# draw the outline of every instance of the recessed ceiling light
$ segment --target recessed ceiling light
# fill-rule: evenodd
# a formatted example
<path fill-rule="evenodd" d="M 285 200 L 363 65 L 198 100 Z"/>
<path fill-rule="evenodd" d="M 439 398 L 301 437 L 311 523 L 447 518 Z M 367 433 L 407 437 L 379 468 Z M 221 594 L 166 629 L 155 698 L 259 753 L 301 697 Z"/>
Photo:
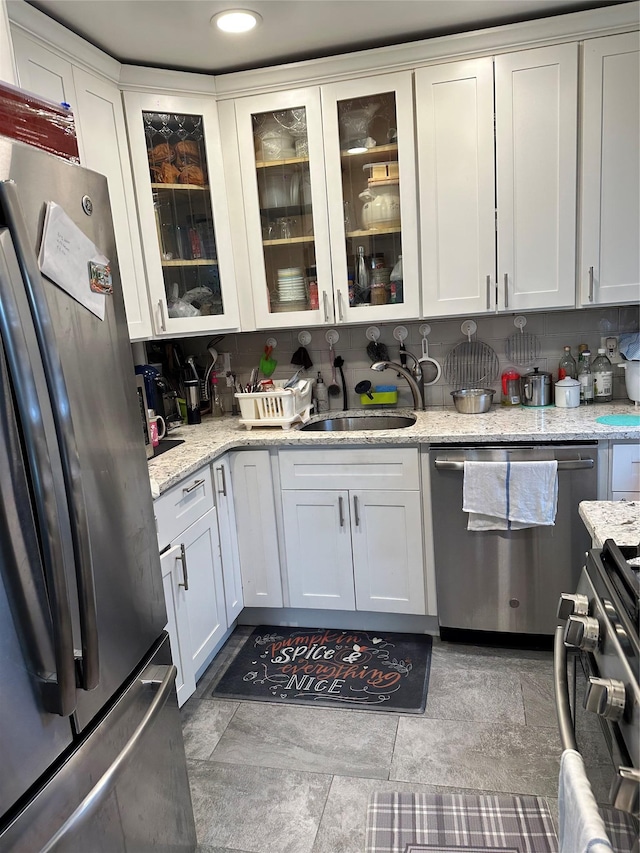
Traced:
<path fill-rule="evenodd" d="M 244 33 L 250 31 L 262 20 L 260 15 L 252 11 L 235 9 L 221 12 L 213 16 L 211 20 L 211 24 L 216 26 L 221 30 L 227 33 Z"/>

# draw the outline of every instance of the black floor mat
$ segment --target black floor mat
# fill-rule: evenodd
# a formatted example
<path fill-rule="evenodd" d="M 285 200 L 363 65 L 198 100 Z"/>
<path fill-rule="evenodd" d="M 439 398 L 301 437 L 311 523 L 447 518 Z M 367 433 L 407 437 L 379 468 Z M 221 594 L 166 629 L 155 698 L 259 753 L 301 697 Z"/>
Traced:
<path fill-rule="evenodd" d="M 432 641 L 429 635 L 401 634 L 393 633 L 259 626 L 248 638 L 212 692 L 213 697 L 225 698 L 412 713 L 422 713 L 425 709 L 430 668 Z"/>

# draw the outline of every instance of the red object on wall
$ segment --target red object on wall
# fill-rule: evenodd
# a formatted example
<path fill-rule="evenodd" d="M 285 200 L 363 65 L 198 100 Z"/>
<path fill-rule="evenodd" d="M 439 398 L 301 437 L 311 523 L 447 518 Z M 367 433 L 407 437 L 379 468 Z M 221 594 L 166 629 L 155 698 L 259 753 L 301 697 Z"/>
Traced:
<path fill-rule="evenodd" d="M 0 135 L 37 147 L 75 163 L 80 163 L 73 113 L 71 109 L 39 97 L 31 93 L 5 83 L 0 83 Z"/>

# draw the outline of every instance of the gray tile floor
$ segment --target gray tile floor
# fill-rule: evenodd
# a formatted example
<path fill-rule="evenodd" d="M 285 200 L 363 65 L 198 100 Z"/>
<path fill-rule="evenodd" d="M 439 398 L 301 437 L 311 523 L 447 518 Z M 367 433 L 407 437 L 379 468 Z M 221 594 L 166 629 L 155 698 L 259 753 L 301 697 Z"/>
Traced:
<path fill-rule="evenodd" d="M 364 849 L 366 805 L 374 791 L 522 792 L 546 797 L 555 814 L 560 745 L 556 729 L 551 652 L 516 651 L 464 646 L 434 640 L 427 706 L 423 716 L 212 699 L 211 690 L 251 629 L 239 627 L 200 681 L 196 693 L 181 709 L 200 853 L 361 853 Z"/>

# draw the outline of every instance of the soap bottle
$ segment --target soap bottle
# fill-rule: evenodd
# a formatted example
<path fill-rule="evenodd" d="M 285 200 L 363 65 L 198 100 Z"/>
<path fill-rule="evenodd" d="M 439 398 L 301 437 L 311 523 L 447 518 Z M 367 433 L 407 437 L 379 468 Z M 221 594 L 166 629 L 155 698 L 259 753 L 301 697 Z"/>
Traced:
<path fill-rule="evenodd" d="M 328 394 L 328 390 L 326 385 L 324 382 L 320 372 L 318 371 L 315 389 L 316 411 L 319 414 L 328 411 L 329 407 Z"/>

